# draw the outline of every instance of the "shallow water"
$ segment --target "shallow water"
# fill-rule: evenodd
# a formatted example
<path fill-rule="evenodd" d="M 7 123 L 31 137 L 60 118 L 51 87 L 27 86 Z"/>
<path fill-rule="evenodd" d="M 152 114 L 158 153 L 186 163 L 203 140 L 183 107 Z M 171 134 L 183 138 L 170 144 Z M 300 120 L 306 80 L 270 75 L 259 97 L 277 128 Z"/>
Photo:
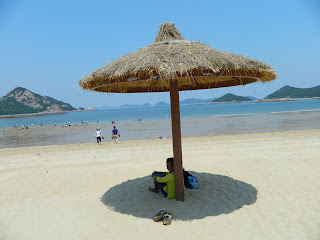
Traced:
<path fill-rule="evenodd" d="M 182 137 L 236 134 L 246 133 L 267 132 L 312 129 L 320 129 L 320 110 L 314 111 L 282 112 L 278 113 L 263 113 L 249 114 L 212 116 L 186 117 L 181 119 L 181 131 Z M 113 125 L 109 122 L 95 122 L 88 125 L 84 124 L 69 127 L 53 126 L 37 126 L 31 127 L 27 130 L 7 128 L 0 132 L 0 149 L 7 148 L 28 147 L 35 146 L 86 143 L 91 143 L 96 141 L 94 135 L 96 126 L 99 126 L 105 138 L 102 142 L 111 142 L 111 132 Z M 158 137 L 167 138 L 171 138 L 172 134 L 171 125 L 171 121 L 168 117 L 164 119 L 157 119 L 143 120 L 139 122 L 135 120 L 129 120 L 117 121 L 116 125 L 121 135 L 120 141 L 146 139 L 154 139 Z"/>
<path fill-rule="evenodd" d="M 143 121 L 162 121 L 166 122 L 170 116 L 170 106 L 166 106 L 162 107 L 139 108 L 131 109 L 115 109 L 91 111 L 74 112 L 63 114 L 20 118 L 0 119 L 0 128 L 4 128 L 16 126 L 35 124 L 33 126 L 40 126 L 41 122 L 45 126 L 54 126 L 55 123 L 60 126 L 70 122 L 73 125 L 80 125 L 82 121 L 85 122 L 87 121 L 91 124 L 111 122 L 112 120 L 123 121 L 137 121 L 137 119 L 141 117 Z M 213 104 L 187 105 L 180 106 L 181 119 L 197 118 L 202 117 L 233 116 L 249 114 L 280 112 L 291 111 L 320 110 L 320 100 L 312 99 L 306 99 L 308 100 L 303 100 L 283 102 L 263 102 L 259 103 L 253 102 L 235 103 Z"/>

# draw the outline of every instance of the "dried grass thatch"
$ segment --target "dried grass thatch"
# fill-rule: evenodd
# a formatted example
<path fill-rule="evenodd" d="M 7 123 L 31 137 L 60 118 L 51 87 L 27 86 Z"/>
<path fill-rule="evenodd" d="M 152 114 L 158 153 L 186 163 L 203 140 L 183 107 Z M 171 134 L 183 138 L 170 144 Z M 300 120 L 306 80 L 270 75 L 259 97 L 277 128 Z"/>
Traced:
<path fill-rule="evenodd" d="M 200 42 L 193 42 L 184 39 L 173 23 L 165 23 L 160 26 L 158 34 L 153 43 L 133 53 L 125 55 L 112 62 L 111 62 L 80 80 L 79 84 L 82 88 L 100 92 L 156 92 L 169 91 L 169 80 L 179 80 L 179 90 L 189 90 L 215 88 L 242 85 L 259 81 L 264 82 L 270 81 L 276 79 L 276 73 L 270 66 L 262 62 L 239 55 L 219 51 L 208 46 Z"/>

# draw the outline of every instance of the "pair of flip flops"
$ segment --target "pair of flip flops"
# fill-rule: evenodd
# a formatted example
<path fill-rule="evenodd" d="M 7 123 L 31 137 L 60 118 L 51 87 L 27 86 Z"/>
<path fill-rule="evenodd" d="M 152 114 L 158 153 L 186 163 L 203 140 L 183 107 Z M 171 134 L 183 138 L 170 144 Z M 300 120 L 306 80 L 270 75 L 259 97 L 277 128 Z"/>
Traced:
<path fill-rule="evenodd" d="M 154 222 L 156 222 L 163 221 L 163 225 L 170 225 L 172 221 L 172 214 L 171 212 L 167 212 L 164 208 L 160 210 L 153 218 Z"/>

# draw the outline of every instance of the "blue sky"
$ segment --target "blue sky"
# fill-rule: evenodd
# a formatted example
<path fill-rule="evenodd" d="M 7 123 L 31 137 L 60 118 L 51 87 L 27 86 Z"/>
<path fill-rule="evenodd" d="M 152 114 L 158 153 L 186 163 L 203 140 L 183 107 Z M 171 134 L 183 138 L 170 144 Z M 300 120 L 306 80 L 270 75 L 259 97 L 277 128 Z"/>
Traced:
<path fill-rule="evenodd" d="M 203 42 L 216 49 L 246 56 L 266 62 L 277 71 L 278 77 L 275 81 L 264 84 L 258 83 L 237 87 L 180 92 L 180 100 L 191 98 L 207 99 L 221 96 L 227 93 L 231 93 L 242 96 L 253 96 L 262 98 L 286 85 L 302 88 L 314 87 L 320 84 L 319 66 L 320 62 L 320 0 L 242 0 L 175 1 L 171 0 L 155 1 L 143 1 L 57 0 L 53 1 L 39 0 L 0 0 L 0 98 L 19 85 L 39 94 L 52 97 L 69 103 L 76 107 L 85 107 L 118 106 L 124 104 L 140 104 L 149 103 L 154 104 L 161 101 L 170 102 L 169 93 L 113 94 L 105 94 L 82 90 L 78 85 L 78 81 L 86 75 L 119 57 L 152 43 L 157 33 L 159 25 L 165 21 L 174 22 L 184 37 L 189 40 Z"/>

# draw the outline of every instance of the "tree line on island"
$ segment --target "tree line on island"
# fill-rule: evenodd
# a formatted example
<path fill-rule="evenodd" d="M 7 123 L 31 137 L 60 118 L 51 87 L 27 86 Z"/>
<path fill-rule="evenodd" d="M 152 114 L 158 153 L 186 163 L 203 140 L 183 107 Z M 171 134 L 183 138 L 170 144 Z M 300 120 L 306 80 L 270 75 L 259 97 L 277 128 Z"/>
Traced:
<path fill-rule="evenodd" d="M 0 115 L 28 114 L 39 113 L 56 113 L 68 111 L 85 110 L 96 110 L 93 108 L 86 108 L 88 109 L 81 108 L 77 109 L 71 106 L 71 105 L 47 96 L 42 96 L 21 87 L 17 87 L 4 96 L 0 98 Z M 290 86 L 286 86 L 265 97 L 262 101 L 271 101 L 279 99 L 315 98 L 320 98 L 320 85 L 312 88 L 295 88 Z M 220 103 L 225 102 L 238 102 L 257 101 L 261 101 L 254 97 L 246 96 L 246 97 L 234 95 L 234 94 L 229 93 L 219 98 L 211 99 L 197 99 L 193 98 L 180 101 L 180 105 L 197 104 Z M 134 105 L 126 104 L 119 107 L 102 107 L 105 108 L 130 108 L 153 107 L 151 104 L 146 103 L 142 105 Z M 164 102 L 160 102 L 154 105 L 157 107 L 164 106 L 168 106 L 169 104 Z"/>
<path fill-rule="evenodd" d="M 0 115 L 28 114 L 47 113 L 57 113 L 69 111 L 73 111 L 78 110 L 71 105 L 47 96 L 42 96 L 38 94 L 32 92 L 26 89 L 21 87 L 17 87 L 4 96 L 0 98 Z"/>

